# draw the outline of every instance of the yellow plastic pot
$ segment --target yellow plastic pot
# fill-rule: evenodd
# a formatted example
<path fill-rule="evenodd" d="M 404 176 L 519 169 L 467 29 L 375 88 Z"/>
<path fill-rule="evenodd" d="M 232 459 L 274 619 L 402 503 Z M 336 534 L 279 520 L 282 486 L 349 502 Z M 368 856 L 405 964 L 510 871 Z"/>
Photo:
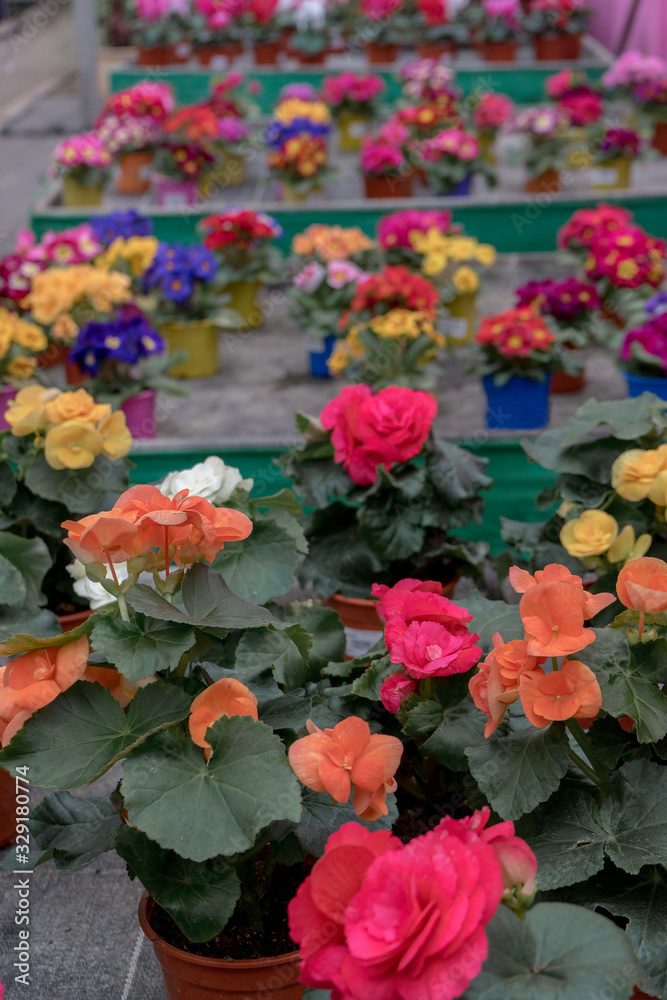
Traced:
<path fill-rule="evenodd" d="M 592 162 L 592 154 L 588 142 L 586 129 L 579 127 L 573 127 L 568 129 L 566 134 L 568 145 L 568 150 L 566 160 L 567 167 L 573 170 L 585 170 L 590 169 Z"/>
<path fill-rule="evenodd" d="M 473 292 L 460 293 L 446 305 L 450 315 L 445 321 L 445 331 L 449 344 L 456 345 L 466 343 L 473 339 L 476 331 L 477 305 L 477 291 Z"/>
<path fill-rule="evenodd" d="M 262 325 L 264 318 L 262 309 L 257 300 L 259 281 L 240 280 L 231 282 L 223 289 L 223 293 L 232 296 L 227 306 L 238 312 L 242 319 L 242 328 L 256 328 Z"/>
<path fill-rule="evenodd" d="M 632 161 L 624 156 L 593 168 L 591 172 L 592 186 L 594 190 L 614 190 L 625 189 L 630 186 Z"/>
<path fill-rule="evenodd" d="M 362 140 L 368 129 L 369 119 L 361 115 L 356 115 L 350 112 L 342 112 L 338 119 L 340 131 L 339 138 L 339 150 L 342 152 L 352 152 L 359 151 L 362 144 Z"/>
<path fill-rule="evenodd" d="M 245 182 L 246 176 L 246 161 L 242 155 L 229 153 L 223 150 L 219 155 L 218 161 L 215 166 L 202 177 L 199 186 L 201 196 L 205 198 L 212 197 L 217 190 L 239 185 Z"/>
<path fill-rule="evenodd" d="M 97 186 L 90 186 L 84 185 L 70 176 L 63 178 L 62 200 L 65 207 L 94 207 L 102 205 L 103 193 L 103 188 L 101 185 Z"/>
<path fill-rule="evenodd" d="M 298 192 L 287 182 L 282 182 L 282 200 L 287 203 L 303 203 L 307 201 L 311 192 L 304 193 Z"/>
<path fill-rule="evenodd" d="M 187 351 L 188 359 L 170 370 L 169 375 L 182 378 L 196 378 L 214 375 L 218 369 L 218 329 L 210 320 L 199 320 L 170 321 L 158 324 L 159 331 L 166 341 L 172 353 L 180 349 Z"/>
<path fill-rule="evenodd" d="M 482 160 L 490 165 L 495 165 L 497 161 L 495 150 L 496 137 L 493 133 L 482 131 L 478 137 Z"/>

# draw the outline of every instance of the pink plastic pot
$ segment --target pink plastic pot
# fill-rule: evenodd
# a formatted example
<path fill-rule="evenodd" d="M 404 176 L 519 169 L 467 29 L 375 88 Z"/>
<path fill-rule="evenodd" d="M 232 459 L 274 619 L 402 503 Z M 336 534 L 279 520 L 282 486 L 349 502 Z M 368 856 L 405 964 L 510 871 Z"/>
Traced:
<path fill-rule="evenodd" d="M 195 205 L 199 198 L 199 184 L 197 180 L 175 180 L 157 174 L 152 181 L 158 205 L 164 207 L 177 207 Z"/>
<path fill-rule="evenodd" d="M 125 415 L 127 426 L 134 439 L 153 439 L 156 435 L 155 404 L 155 389 L 146 389 L 127 399 L 122 403 L 120 408 Z"/>
<path fill-rule="evenodd" d="M 17 391 L 13 386 L 5 385 L 0 386 L 0 431 L 4 431 L 10 429 L 10 425 L 5 421 L 5 415 L 9 402 L 15 398 Z"/>

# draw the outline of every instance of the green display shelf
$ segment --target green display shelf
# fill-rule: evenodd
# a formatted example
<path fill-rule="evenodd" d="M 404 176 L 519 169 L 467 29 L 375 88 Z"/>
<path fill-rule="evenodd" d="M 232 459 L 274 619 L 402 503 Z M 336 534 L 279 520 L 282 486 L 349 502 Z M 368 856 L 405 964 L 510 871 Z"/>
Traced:
<path fill-rule="evenodd" d="M 457 68 L 456 82 L 465 96 L 481 87 L 504 93 L 521 105 L 543 101 L 546 78 L 562 68 L 562 64 L 542 63 L 515 64 L 511 65 L 479 63 L 476 68 Z M 130 67 L 112 71 L 110 75 L 110 88 L 113 93 L 124 89 L 149 76 L 151 80 L 168 82 L 173 88 L 178 104 L 188 104 L 202 101 L 210 92 L 211 84 L 223 76 L 221 72 L 177 67 L 166 69 L 142 69 L 138 67 Z M 341 71 L 336 68 L 327 69 L 263 70 L 252 67 L 245 71 L 247 81 L 257 82 L 262 89 L 252 98 L 264 114 L 269 113 L 275 105 L 279 91 L 288 83 L 307 82 L 320 88 L 323 77 Z M 387 88 L 385 99 L 393 102 L 400 94 L 400 85 L 393 69 L 370 67 L 370 71 L 384 78 Z M 592 82 L 600 78 L 607 64 L 600 59 L 589 59 L 576 64 L 578 68 L 585 68 Z"/>
<path fill-rule="evenodd" d="M 338 224 L 344 226 L 360 226 L 367 235 L 373 236 L 378 222 L 383 216 L 400 209 L 448 208 L 452 210 L 454 222 L 464 226 L 466 233 L 494 244 L 500 253 L 554 252 L 557 231 L 578 208 L 595 206 L 601 201 L 622 204 L 634 213 L 637 223 L 656 235 L 667 234 L 667 195 L 660 190 L 634 191 L 591 193 L 577 197 L 562 195 L 538 195 L 519 197 L 500 194 L 483 198 L 439 198 L 431 197 L 387 200 L 343 202 L 315 202 L 297 206 L 287 206 L 281 202 L 244 203 L 247 207 L 260 208 L 277 218 L 284 231 L 279 244 L 283 250 L 288 250 L 293 237 L 312 223 Z M 136 207 L 153 220 L 155 235 L 162 241 L 188 243 L 197 242 L 196 226 L 200 220 L 212 212 L 222 210 L 222 203 L 208 202 L 191 209 L 168 209 L 141 202 Z M 101 214 L 119 206 L 106 206 L 94 213 L 89 209 L 65 209 L 40 198 L 34 205 L 30 216 L 31 226 L 39 239 L 47 230 L 61 230 L 86 221 L 91 214 Z"/>
<path fill-rule="evenodd" d="M 554 474 L 529 461 L 518 440 L 509 440 L 491 440 L 483 442 L 459 442 L 467 449 L 478 455 L 489 459 L 488 474 L 493 480 L 493 486 L 485 495 L 485 508 L 482 523 L 458 530 L 458 534 L 470 540 L 488 542 L 494 555 L 506 548 L 500 537 L 500 517 L 522 521 L 542 521 L 546 515 L 536 507 L 535 498 L 542 490 L 553 486 L 556 478 Z M 132 484 L 160 482 L 170 471 L 187 468 L 213 454 L 219 454 L 227 464 L 238 467 L 244 477 L 255 479 L 254 495 L 267 495 L 292 484 L 282 474 L 275 461 L 284 449 L 277 447 L 235 449 L 229 448 L 219 451 L 215 449 L 192 450 L 184 446 L 182 450 L 140 452 L 130 455 L 135 467 L 131 473 Z"/>

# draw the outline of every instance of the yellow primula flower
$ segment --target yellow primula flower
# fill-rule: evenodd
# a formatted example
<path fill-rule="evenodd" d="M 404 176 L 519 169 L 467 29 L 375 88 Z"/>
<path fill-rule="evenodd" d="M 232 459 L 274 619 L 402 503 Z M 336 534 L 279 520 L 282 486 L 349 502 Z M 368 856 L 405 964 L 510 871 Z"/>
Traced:
<path fill-rule="evenodd" d="M 327 362 L 327 366 L 331 375 L 336 376 L 340 375 L 344 372 L 351 360 L 344 341 L 339 341 L 336 345 L 330 357 Z"/>
<path fill-rule="evenodd" d="M 0 359 L 3 359 L 7 355 L 12 343 L 11 331 L 7 328 L 0 328 Z"/>
<path fill-rule="evenodd" d="M 478 262 L 484 266 L 492 266 L 495 262 L 497 255 L 495 247 L 490 244 L 478 244 L 475 255 Z"/>
<path fill-rule="evenodd" d="M 447 238 L 447 249 L 449 254 L 453 259 L 458 261 L 475 259 L 477 255 L 477 251 L 478 247 L 477 240 L 471 237 L 453 236 Z"/>
<path fill-rule="evenodd" d="M 652 536 L 647 533 L 643 534 L 636 538 L 634 528 L 630 525 L 626 525 L 621 531 L 606 553 L 606 558 L 612 563 L 622 562 L 624 565 L 636 559 L 643 557 L 648 551 L 652 543 Z"/>
<path fill-rule="evenodd" d="M 667 445 L 663 444 L 657 448 L 648 450 L 630 449 L 622 454 L 614 461 L 611 472 L 611 484 L 615 491 L 624 499 L 634 502 L 640 501 L 646 498 L 656 477 L 667 468 Z"/>
<path fill-rule="evenodd" d="M 453 283 L 458 293 L 465 294 L 469 294 L 477 291 L 479 287 L 479 276 L 471 267 L 464 265 L 456 270 L 453 276 Z"/>
<path fill-rule="evenodd" d="M 616 539 L 618 534 L 618 524 L 614 517 L 603 511 L 597 510 L 586 510 L 579 517 L 566 522 L 560 533 L 560 542 L 569 554 L 582 560 L 594 556 L 601 555 L 607 551 Z"/>
<path fill-rule="evenodd" d="M 104 442 L 102 435 L 95 427 L 88 423 L 76 420 L 69 420 L 50 429 L 47 433 L 44 444 L 44 452 L 45 458 L 50 467 L 56 470 L 89 468 L 94 462 L 96 457 L 102 453 Z"/>
<path fill-rule="evenodd" d="M 380 338 L 397 339 L 404 337 L 408 339 L 415 339 L 420 335 L 424 321 L 423 313 L 412 310 L 400 308 L 391 309 L 387 314 L 375 317 L 369 321 L 368 326 Z"/>
<path fill-rule="evenodd" d="M 29 350 L 37 352 L 45 349 L 48 344 L 48 340 L 41 328 L 36 325 L 23 320 L 17 317 L 13 333 L 13 338 L 16 343 Z"/>
<path fill-rule="evenodd" d="M 61 390 L 54 388 L 47 388 L 38 385 L 25 387 L 19 391 L 14 399 L 10 401 L 5 416 L 14 436 L 25 436 L 45 429 L 47 424 L 46 405 L 60 394 Z"/>
<path fill-rule="evenodd" d="M 159 244 L 158 240 L 152 236 L 132 236 L 127 239 L 120 237 L 114 240 L 103 254 L 97 258 L 96 265 L 103 270 L 109 271 L 120 261 L 126 261 L 133 275 L 140 276 L 149 268 L 152 263 Z"/>

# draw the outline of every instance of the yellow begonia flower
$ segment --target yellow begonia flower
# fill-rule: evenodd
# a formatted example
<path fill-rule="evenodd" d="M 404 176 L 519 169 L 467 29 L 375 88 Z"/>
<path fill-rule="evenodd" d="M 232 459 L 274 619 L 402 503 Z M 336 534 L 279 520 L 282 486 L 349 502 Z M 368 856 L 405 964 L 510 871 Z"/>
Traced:
<path fill-rule="evenodd" d="M 66 469 L 82 469 L 90 467 L 103 450 L 104 440 L 101 433 L 91 424 L 76 420 L 70 420 L 51 428 L 46 435 L 44 446 L 45 459 L 51 468 L 60 471 Z"/>
<path fill-rule="evenodd" d="M 453 276 L 453 282 L 455 287 L 458 292 L 463 294 L 476 292 L 479 287 L 479 275 L 470 267 L 465 265 L 458 268 Z"/>
<path fill-rule="evenodd" d="M 648 493 L 648 498 L 659 507 L 667 507 L 667 471 L 661 471 L 656 477 L 651 484 Z"/>
<path fill-rule="evenodd" d="M 17 318 L 13 334 L 14 341 L 22 347 L 32 351 L 40 351 L 45 349 L 48 344 L 47 338 L 41 328 L 36 325 Z"/>
<path fill-rule="evenodd" d="M 645 555 L 652 544 L 652 536 L 645 533 L 636 538 L 634 528 L 630 525 L 626 525 L 621 531 L 606 553 L 607 560 L 612 563 L 623 562 L 624 565 Z"/>
<path fill-rule="evenodd" d="M 121 410 L 117 410 L 102 420 L 98 426 L 103 439 L 103 445 L 102 450 L 104 455 L 111 460 L 119 460 L 128 454 L 132 445 L 132 436 L 126 425 L 125 414 Z"/>
<path fill-rule="evenodd" d="M 568 513 L 576 507 L 574 503 L 570 501 L 563 501 L 558 508 L 556 512 L 557 515 L 562 518 L 565 519 Z"/>
<path fill-rule="evenodd" d="M 33 374 L 37 365 L 37 361 L 35 357 L 19 356 L 10 361 L 7 367 L 7 374 L 13 378 L 22 379 L 29 379 Z"/>
<path fill-rule="evenodd" d="M 36 432 L 45 429 L 47 423 L 46 410 L 46 405 L 60 394 L 61 390 L 54 388 L 46 388 L 38 386 L 29 386 L 19 391 L 14 399 L 10 401 L 5 416 L 14 436 L 25 436 Z"/>
<path fill-rule="evenodd" d="M 646 499 L 654 481 L 659 474 L 667 469 L 667 445 L 662 444 L 656 449 L 649 450 L 631 449 L 621 454 L 613 464 L 611 472 L 611 481 L 613 489 L 624 499 L 634 502 Z"/>
<path fill-rule="evenodd" d="M 59 424 L 74 420 L 92 423 L 98 422 L 111 415 L 111 407 L 107 404 L 98 404 L 85 389 L 81 388 L 73 391 L 62 392 L 55 398 L 46 404 L 45 410 L 47 419 L 50 423 Z"/>
<path fill-rule="evenodd" d="M 603 511 L 597 510 L 587 510 L 579 517 L 566 522 L 560 533 L 560 540 L 567 553 L 577 558 L 582 559 L 603 554 L 608 550 L 615 540 L 618 534 L 618 523 L 612 516 Z"/>

